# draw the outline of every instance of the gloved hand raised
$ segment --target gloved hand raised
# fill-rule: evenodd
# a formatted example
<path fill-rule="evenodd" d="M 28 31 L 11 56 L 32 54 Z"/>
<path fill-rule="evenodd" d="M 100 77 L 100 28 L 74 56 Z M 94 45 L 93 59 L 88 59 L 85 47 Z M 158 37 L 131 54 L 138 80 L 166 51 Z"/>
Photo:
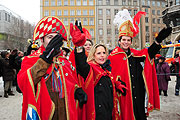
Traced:
<path fill-rule="evenodd" d="M 172 27 L 167 27 L 169 28 L 164 28 L 161 30 L 156 38 L 156 40 L 159 44 L 160 43 L 171 34 L 172 31 Z"/>
<path fill-rule="evenodd" d="M 50 64 L 53 62 L 53 57 L 57 55 L 60 51 L 60 48 L 63 44 L 63 39 L 64 39 L 61 35 L 57 34 L 58 35 L 54 36 L 47 46 L 46 49 L 40 57 L 41 58 L 45 61 Z"/>
<path fill-rule="evenodd" d="M 76 20 L 75 24 L 75 28 L 74 30 L 73 25 L 74 24 L 70 23 L 70 33 L 72 37 L 72 41 L 73 43 L 76 47 L 79 46 L 83 46 L 85 43 L 86 42 L 85 35 L 82 30 L 82 26 L 80 22 L 78 26 L 78 21 Z"/>
<path fill-rule="evenodd" d="M 125 97 L 127 88 L 125 83 L 126 82 L 124 82 L 119 79 L 117 79 L 119 80 L 115 82 L 115 87 L 117 92 L 122 93 L 123 97 L 124 95 Z"/>
<path fill-rule="evenodd" d="M 87 101 L 87 94 L 81 89 L 83 88 L 77 88 L 74 95 L 76 100 L 80 101 L 79 102 L 79 107 L 82 108 L 83 107 L 83 103 L 84 105 Z"/>

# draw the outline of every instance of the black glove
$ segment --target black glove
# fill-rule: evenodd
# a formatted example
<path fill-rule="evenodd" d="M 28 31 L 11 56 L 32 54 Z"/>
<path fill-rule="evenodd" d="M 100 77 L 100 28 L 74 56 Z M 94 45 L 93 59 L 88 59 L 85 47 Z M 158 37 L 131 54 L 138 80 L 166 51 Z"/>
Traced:
<path fill-rule="evenodd" d="M 79 102 L 79 107 L 82 108 L 83 107 L 83 103 L 84 105 L 87 101 L 87 94 L 81 89 L 83 88 L 77 88 L 74 95 L 76 100 L 80 101 Z"/>
<path fill-rule="evenodd" d="M 169 28 L 164 28 L 161 30 L 156 38 L 156 40 L 159 44 L 160 43 L 171 34 L 172 31 L 172 27 L 167 27 Z"/>
<path fill-rule="evenodd" d="M 54 37 L 52 39 L 47 46 L 46 49 L 40 57 L 41 58 L 48 63 L 50 64 L 54 61 L 52 61 L 54 56 L 55 56 L 60 52 L 60 48 L 63 44 L 63 40 L 64 38 L 60 35 L 59 34 Z"/>
<path fill-rule="evenodd" d="M 82 28 L 81 22 L 80 21 L 78 26 L 78 21 L 76 20 L 75 24 L 81 32 L 82 33 L 83 33 Z"/>
<path fill-rule="evenodd" d="M 115 84 L 116 88 L 116 91 L 120 93 L 124 96 L 126 95 L 126 88 L 127 90 L 126 86 L 125 82 L 124 82 L 119 79 L 118 80 L 118 81 L 117 80 Z M 119 83 L 117 82 L 120 82 L 121 85 L 119 85 Z M 123 88 L 122 86 L 123 84 Z M 118 88 L 119 87 L 121 88 Z"/>

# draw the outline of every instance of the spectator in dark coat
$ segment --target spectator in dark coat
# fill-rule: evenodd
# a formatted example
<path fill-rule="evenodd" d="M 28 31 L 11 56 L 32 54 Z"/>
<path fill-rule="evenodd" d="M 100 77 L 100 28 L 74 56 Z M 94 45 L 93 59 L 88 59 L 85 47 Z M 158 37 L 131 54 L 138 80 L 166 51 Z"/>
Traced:
<path fill-rule="evenodd" d="M 2 69 L 3 73 L 2 71 L 3 75 L 2 73 L 4 84 L 4 97 L 7 98 L 8 98 L 8 95 L 12 95 L 13 96 L 14 95 L 12 91 L 11 90 L 13 81 L 15 78 L 15 71 L 9 63 L 9 57 L 10 53 L 8 52 L 5 53 L 5 58 L 2 59 L 2 66 L 3 64 Z"/>
<path fill-rule="evenodd" d="M 161 56 L 159 58 L 159 63 L 157 65 L 157 75 L 159 90 L 159 94 L 160 96 L 163 89 L 164 95 L 164 96 L 168 96 L 167 92 L 168 88 L 168 81 L 170 81 L 170 68 L 167 62 L 165 62 L 165 57 Z"/>

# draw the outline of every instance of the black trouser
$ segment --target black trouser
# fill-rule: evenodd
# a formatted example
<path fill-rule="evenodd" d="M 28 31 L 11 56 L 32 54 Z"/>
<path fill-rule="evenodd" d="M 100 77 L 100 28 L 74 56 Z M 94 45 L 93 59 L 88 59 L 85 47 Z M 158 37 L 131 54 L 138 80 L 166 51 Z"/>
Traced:
<path fill-rule="evenodd" d="M 178 75 L 175 87 L 175 93 L 178 94 L 179 94 L 180 82 L 180 77 Z"/>

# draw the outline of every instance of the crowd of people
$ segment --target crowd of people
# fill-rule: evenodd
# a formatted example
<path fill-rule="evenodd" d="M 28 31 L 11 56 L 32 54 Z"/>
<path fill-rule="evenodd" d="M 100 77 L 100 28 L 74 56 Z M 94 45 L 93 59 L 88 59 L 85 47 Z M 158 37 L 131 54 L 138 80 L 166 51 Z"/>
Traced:
<path fill-rule="evenodd" d="M 156 70 L 158 74 L 165 71 L 163 68 L 167 65 L 164 61 L 164 58 L 160 59 L 155 70 L 154 58 L 161 48 L 160 43 L 171 34 L 172 28 L 165 28 L 160 31 L 153 44 L 147 49 L 138 50 L 131 48 L 131 45 L 134 37 L 138 34 L 139 30 L 138 24 L 141 16 L 146 14 L 140 11 L 132 19 L 127 9 L 122 10 L 124 11 L 119 11 L 116 15 L 113 22 L 118 27 L 119 33 L 118 46 L 109 54 L 108 48 L 103 44 L 96 44 L 91 41 L 91 36 L 86 28 L 83 28 L 80 21 L 76 21 L 75 24 L 70 23 L 70 33 L 74 46 L 75 46 L 73 50 L 63 46 L 64 41 L 67 41 L 67 29 L 59 18 L 52 16 L 48 16 L 41 19 L 34 29 L 33 40 L 31 46 L 36 43 L 36 41 L 40 39 L 42 45 L 37 49 L 33 49 L 29 48 L 28 55 L 22 58 L 20 57 L 16 57 L 17 63 L 20 63 L 21 67 L 15 67 L 17 73 L 17 81 L 19 89 L 23 93 L 22 116 L 22 120 L 33 118 L 34 119 L 73 120 L 146 120 L 149 112 L 155 109 L 160 109 L 160 104 L 159 95 L 162 90 L 167 97 L 167 87 L 164 88 L 164 81 L 159 79 L 156 75 Z M 8 82 L 5 90 L 7 93 L 10 84 Z M 167 81 L 169 81 L 170 76 L 167 76 Z M 163 87 L 158 87 L 161 83 Z M 12 63 L 10 59 L 8 64 Z M 163 70 L 159 70 L 160 67 Z"/>

